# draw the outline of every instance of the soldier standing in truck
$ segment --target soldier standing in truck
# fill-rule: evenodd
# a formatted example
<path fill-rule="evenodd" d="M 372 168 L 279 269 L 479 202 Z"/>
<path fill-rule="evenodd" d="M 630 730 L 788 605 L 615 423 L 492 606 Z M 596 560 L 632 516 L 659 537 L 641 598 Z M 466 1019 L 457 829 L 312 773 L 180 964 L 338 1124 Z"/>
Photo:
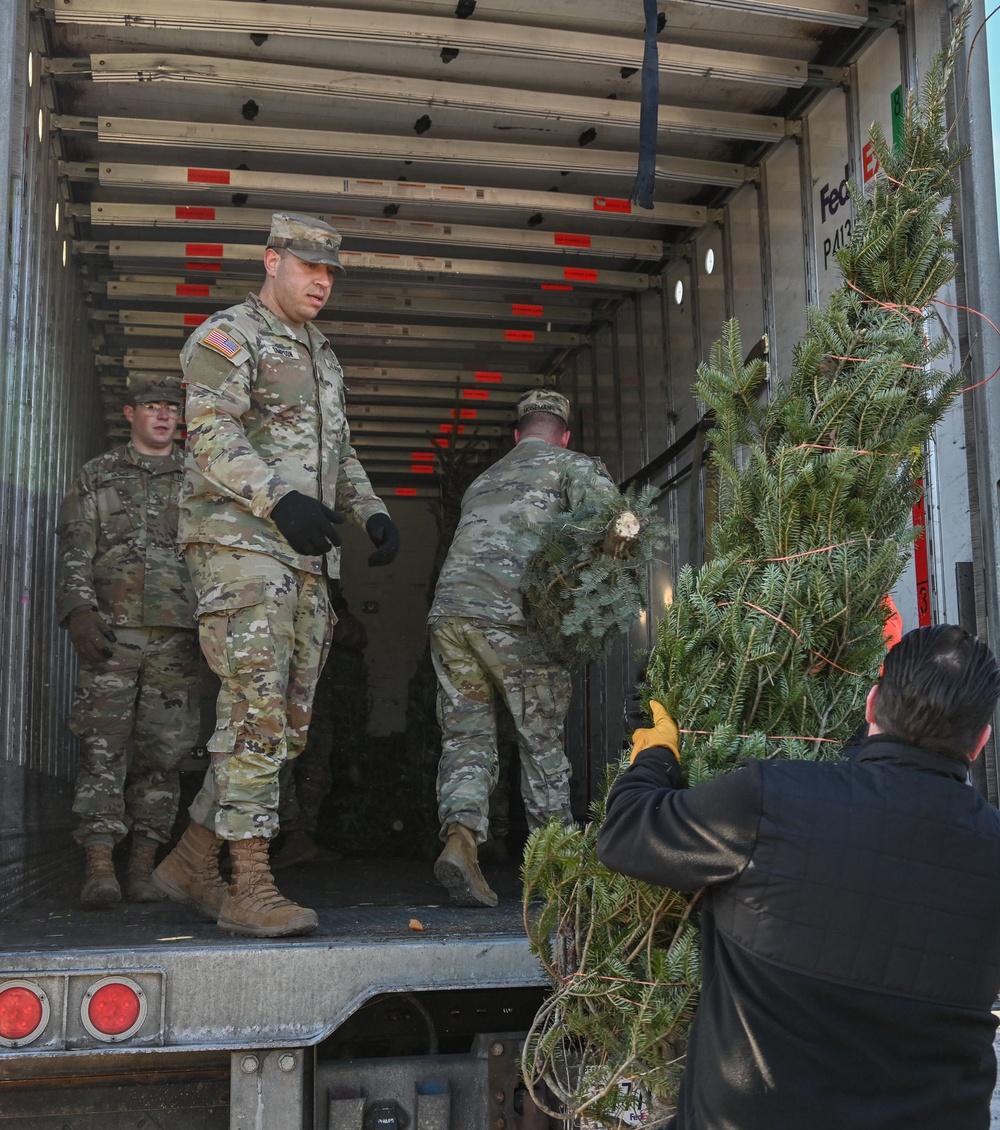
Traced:
<path fill-rule="evenodd" d="M 521 763 L 521 788 L 530 830 L 556 816 L 570 823 L 569 764 L 564 751 L 563 727 L 571 696 L 570 673 L 547 658 L 527 630 L 520 590 L 521 575 L 542 537 L 536 530 L 523 532 L 508 521 L 514 512 L 540 520 L 577 506 L 590 489 L 618 492 L 601 461 L 568 450 L 570 403 L 554 389 L 535 389 L 518 400 L 514 448 L 479 476 L 466 491 L 456 532 L 440 574 L 428 620 L 432 659 L 438 680 L 437 714 L 443 733 L 437 785 L 438 811 L 444 848 L 434 866 L 435 875 L 459 905 L 495 906 L 498 899 L 479 870 L 478 848 L 489 836 L 489 795 L 499 779 L 494 694 L 501 693 L 513 719 Z"/>
<path fill-rule="evenodd" d="M 161 896 L 150 882 L 157 847 L 169 840 L 179 801 L 178 764 L 198 738 L 197 685 L 199 663 L 191 579 L 176 542 L 182 456 L 174 441 L 184 397 L 178 381 L 158 375 L 135 373 L 129 380 L 124 413 L 132 432 L 128 443 L 86 463 L 62 503 L 58 523 L 57 613 L 79 656 L 80 666 L 69 728 L 82 742 L 72 809 L 81 821 L 74 835 L 86 852 L 86 872 L 80 903 L 90 909 L 120 903 L 122 894 L 113 866 L 112 847 L 132 832 L 124 895 L 131 902 L 157 901 Z"/>
<path fill-rule="evenodd" d="M 334 620 L 326 579 L 339 576 L 340 540 L 335 527 L 347 515 L 364 527 L 376 548 L 368 563 L 385 566 L 396 556 L 400 538 L 383 502 L 377 497 L 351 444 L 341 367 L 327 339 L 311 324 L 329 299 L 336 269 L 341 270 L 339 233 L 317 217 L 277 212 L 264 251 L 265 279 L 259 294 L 210 317 L 187 341 L 181 356 L 187 393 L 188 450 L 181 504 L 180 539 L 194 581 L 202 651 L 221 682 L 206 781 L 189 810 L 191 820 L 178 846 L 154 873 L 154 882 L 170 898 L 193 905 L 213 918 L 224 931 L 257 937 L 296 936 L 316 929 L 317 914 L 283 897 L 274 885 L 268 846 L 278 831 L 279 774 L 283 763 L 299 755 L 306 741 L 316 683 L 329 648 Z M 227 889 L 218 874 L 218 853 L 227 841 L 234 874 Z"/>

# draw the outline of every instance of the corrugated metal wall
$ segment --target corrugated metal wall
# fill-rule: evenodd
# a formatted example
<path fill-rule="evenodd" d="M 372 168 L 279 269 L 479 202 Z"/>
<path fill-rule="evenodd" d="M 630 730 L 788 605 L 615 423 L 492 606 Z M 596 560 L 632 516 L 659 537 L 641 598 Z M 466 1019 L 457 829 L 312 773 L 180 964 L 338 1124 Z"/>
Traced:
<path fill-rule="evenodd" d="M 572 398 L 580 424 L 572 446 L 601 455 L 615 480 L 623 483 L 654 463 L 675 444 L 675 458 L 643 478 L 663 489 L 659 508 L 674 536 L 649 573 L 650 612 L 612 648 L 606 660 L 575 675 L 573 708 L 568 719 L 568 751 L 574 767 L 574 810 L 582 816 L 590 798 L 600 792 L 605 764 L 616 757 L 635 723 L 627 717 L 643 654 L 655 644 L 659 610 L 672 599 L 676 574 L 683 563 L 700 563 L 703 552 L 705 518 L 701 471 L 691 472 L 697 445 L 694 430 L 703 410 L 691 394 L 698 364 L 706 359 L 728 316 L 739 317 L 747 353 L 764 337 L 767 315 L 760 247 L 766 246 L 757 189 L 749 186 L 730 201 L 725 228 L 710 226 L 664 270 L 662 289 L 626 299 L 609 311 L 607 322 L 561 376 L 560 387 Z"/>
<path fill-rule="evenodd" d="M 599 454 L 619 483 L 633 476 L 667 448 L 678 432 L 675 401 L 688 402 L 692 374 L 672 370 L 667 348 L 668 320 L 665 294 L 653 291 L 623 301 L 608 312 L 608 322 L 596 331 L 590 348 L 579 353 L 561 378 L 560 385 L 573 402 L 580 424 L 571 446 Z M 655 613 L 647 616 L 613 646 L 606 660 L 577 673 L 574 678 L 574 705 L 568 720 L 568 751 L 575 770 L 573 785 L 573 807 L 582 816 L 590 798 L 599 792 L 606 762 L 621 745 L 627 729 L 626 714 L 642 653 L 648 650 L 655 638 Z M 654 608 L 670 591 L 681 547 L 672 543 L 651 571 L 650 584 Z M 661 498 L 661 513 L 672 526 L 677 527 L 677 493 L 669 489 Z M 662 481 L 675 471 L 673 465 L 658 476 Z"/>
<path fill-rule="evenodd" d="M 27 2 L 0 5 L 0 81 L 8 114 L 0 123 L 0 167 L 4 180 L 0 211 L 6 237 L 0 274 L 0 387 L 0 525 L 5 543 L 0 563 L 0 913 L 55 880 L 66 865 L 64 851 L 72 821 L 69 805 L 75 751 L 65 729 L 75 670 L 66 639 L 54 620 L 53 593 L 56 512 L 61 498 L 78 466 L 104 446 L 104 429 L 99 392 L 92 365 L 83 284 L 71 258 L 56 173 L 56 154 L 49 128 L 51 92 L 41 77 L 37 23 L 29 18 Z"/>

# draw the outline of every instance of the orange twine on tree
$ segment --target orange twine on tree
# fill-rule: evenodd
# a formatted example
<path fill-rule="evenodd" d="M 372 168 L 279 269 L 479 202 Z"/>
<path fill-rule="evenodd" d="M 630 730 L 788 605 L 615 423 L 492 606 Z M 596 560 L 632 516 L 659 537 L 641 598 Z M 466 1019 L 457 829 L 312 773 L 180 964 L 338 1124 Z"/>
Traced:
<path fill-rule="evenodd" d="M 934 302 L 952 309 L 959 310 L 978 316 L 988 323 L 995 332 L 1000 336 L 1000 330 L 990 318 L 981 312 L 967 306 L 948 303 L 944 299 L 934 298 Z M 1000 365 L 987 378 L 975 384 L 963 388 L 958 392 L 965 393 L 986 384 L 1000 373 Z"/>
<path fill-rule="evenodd" d="M 801 642 L 801 636 L 791 625 L 775 614 L 751 602 L 741 601 L 744 606 L 752 608 L 784 627 Z M 860 677 L 859 673 L 851 671 L 841 666 L 831 659 L 812 649 L 808 648 L 806 650 L 820 661 L 824 662 L 846 674 L 856 677 Z"/>

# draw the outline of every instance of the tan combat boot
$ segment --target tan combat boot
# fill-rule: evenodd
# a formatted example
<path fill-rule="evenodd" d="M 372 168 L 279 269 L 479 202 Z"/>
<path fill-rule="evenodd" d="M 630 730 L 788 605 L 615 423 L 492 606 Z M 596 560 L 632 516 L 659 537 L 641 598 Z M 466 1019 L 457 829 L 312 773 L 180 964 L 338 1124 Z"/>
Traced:
<path fill-rule="evenodd" d="M 158 844 L 138 840 L 133 837 L 128 865 L 125 878 L 125 897 L 128 902 L 137 903 L 147 903 L 161 901 L 164 896 L 153 884 L 151 876 Z"/>
<path fill-rule="evenodd" d="M 217 918 L 227 888 L 219 873 L 218 858 L 223 839 L 210 830 L 192 820 L 175 848 L 152 873 L 152 886 L 170 899 L 193 907 L 212 920 Z"/>
<path fill-rule="evenodd" d="M 223 900 L 217 923 L 222 931 L 254 937 L 278 937 L 310 933 L 318 926 L 318 917 L 314 911 L 300 906 L 284 898 L 275 886 L 268 860 L 269 840 L 260 837 L 230 842 L 230 854 L 233 868 L 232 881 Z"/>
<path fill-rule="evenodd" d="M 111 846 L 103 843 L 84 844 L 86 856 L 86 867 L 85 880 L 81 895 L 81 906 L 88 909 L 109 907 L 121 901 L 121 891 L 114 872 Z"/>
<path fill-rule="evenodd" d="M 434 877 L 447 888 L 453 902 L 463 906 L 478 906 L 495 907 L 498 901 L 497 895 L 490 889 L 479 868 L 475 833 L 459 823 L 451 823 L 448 827 L 448 839 L 434 866 Z"/>

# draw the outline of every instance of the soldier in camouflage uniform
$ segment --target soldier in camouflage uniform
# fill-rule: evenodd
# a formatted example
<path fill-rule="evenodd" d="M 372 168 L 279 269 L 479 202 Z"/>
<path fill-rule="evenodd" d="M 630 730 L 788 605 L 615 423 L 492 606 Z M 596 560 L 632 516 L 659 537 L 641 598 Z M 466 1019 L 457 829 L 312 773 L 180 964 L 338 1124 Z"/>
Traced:
<path fill-rule="evenodd" d="M 212 915 L 224 931 L 262 937 L 307 933 L 317 926 L 316 914 L 283 898 L 275 887 L 268 859 L 269 840 L 278 832 L 279 773 L 286 760 L 297 757 L 305 745 L 316 683 L 329 647 L 334 620 L 327 593 L 327 577 L 339 576 L 340 541 L 335 526 L 346 514 L 365 528 L 376 548 L 368 563 L 388 565 L 398 552 L 398 533 L 351 447 L 341 367 L 327 339 L 310 324 L 327 302 L 339 260 L 340 235 L 315 217 L 280 212 L 274 216 L 264 256 L 265 278 L 260 294 L 212 316 L 191 335 L 181 355 L 187 394 L 188 451 L 181 502 L 180 536 L 198 597 L 197 613 L 202 651 L 221 681 L 215 731 L 208 745 L 212 760 L 203 787 L 190 808 L 191 822 L 177 847 L 153 875 L 163 893 Z M 223 840 L 228 842 L 234 881 L 225 889 L 218 875 L 218 851 Z"/>
<path fill-rule="evenodd" d="M 148 902 L 161 897 L 149 881 L 156 848 L 169 839 L 179 800 L 178 763 L 198 739 L 197 685 L 199 665 L 192 584 L 176 542 L 182 457 L 174 442 L 183 398 L 179 383 L 156 375 L 134 374 L 130 380 L 124 413 L 131 426 L 131 442 L 86 463 L 63 501 L 58 521 L 59 549 L 56 610 L 79 655 L 80 668 L 69 728 L 81 741 L 73 810 L 81 820 L 75 835 L 86 851 L 87 871 L 80 902 L 87 907 L 104 907 L 119 902 L 122 896 L 112 863 L 112 846 L 132 831 L 125 890 L 128 901 Z"/>
<path fill-rule="evenodd" d="M 536 517 L 541 522 L 580 503 L 588 489 L 617 490 L 600 461 L 569 451 L 569 401 L 553 390 L 534 390 L 519 400 L 515 448 L 472 482 L 463 499 L 460 521 L 437 583 L 429 618 L 431 654 L 439 684 L 437 710 L 443 733 L 437 788 L 441 836 L 446 845 L 435 865 L 435 876 L 448 888 L 453 900 L 463 905 L 496 905 L 497 899 L 478 869 L 478 847 L 489 835 L 489 797 L 498 780 L 497 733 L 492 696 L 502 694 L 514 722 L 521 765 L 521 787 L 529 828 L 539 827 L 554 815 L 570 822 L 569 789 L 570 767 L 563 749 L 563 725 L 570 701 L 570 674 L 544 657 L 526 629 L 519 583 L 524 569 L 541 542 L 539 533 L 514 530 L 508 518 L 515 513 Z"/>

